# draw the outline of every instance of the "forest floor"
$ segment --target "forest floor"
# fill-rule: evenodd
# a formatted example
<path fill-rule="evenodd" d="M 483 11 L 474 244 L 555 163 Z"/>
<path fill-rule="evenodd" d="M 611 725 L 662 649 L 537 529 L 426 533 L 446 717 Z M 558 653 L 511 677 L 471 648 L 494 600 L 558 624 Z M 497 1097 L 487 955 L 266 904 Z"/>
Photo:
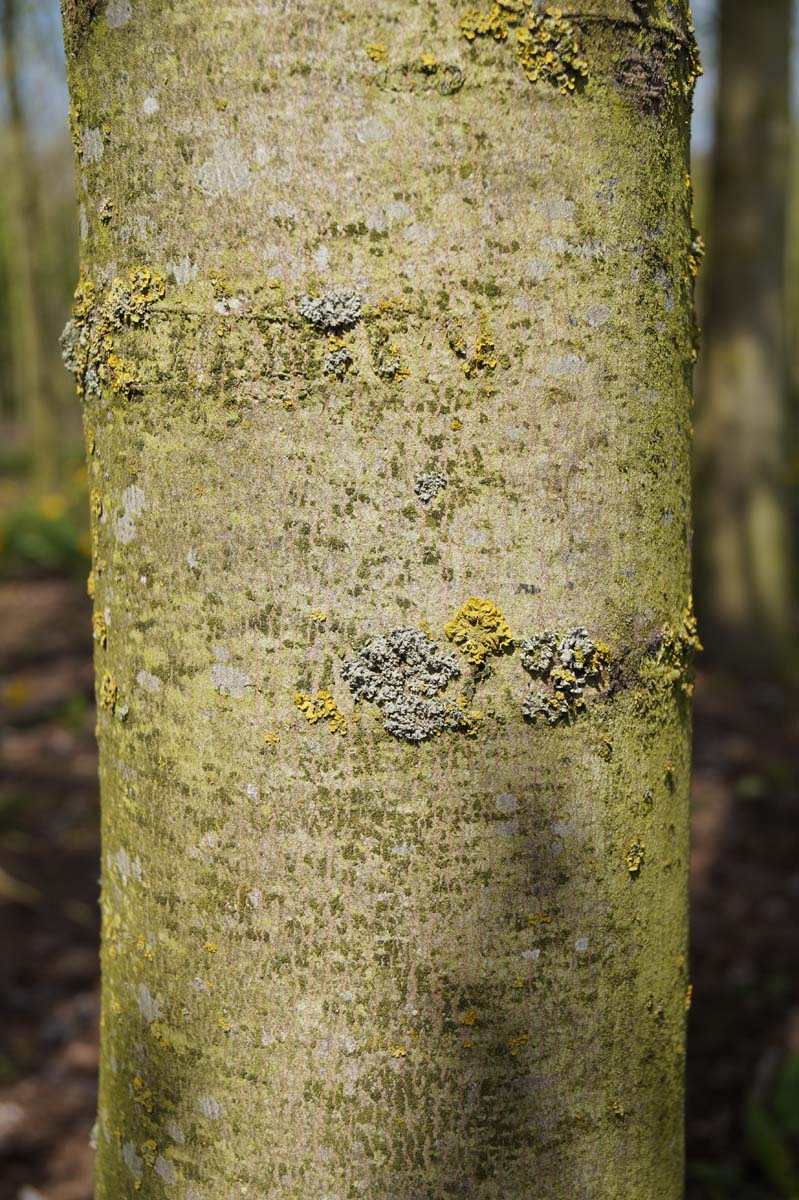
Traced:
<path fill-rule="evenodd" d="M 53 579 L 0 584 L 0 997 L 0 1200 L 91 1200 L 92 1153 L 89 1142 L 95 1112 L 98 1014 L 98 907 L 99 837 L 89 604 L 79 583 Z M 692 975 L 694 986 L 688 1041 L 688 1193 L 690 1200 L 785 1200 L 799 1195 L 799 939 L 796 934 L 799 905 L 799 713 L 794 696 L 774 686 L 748 687 L 702 672 L 696 688 L 692 866 Z"/>

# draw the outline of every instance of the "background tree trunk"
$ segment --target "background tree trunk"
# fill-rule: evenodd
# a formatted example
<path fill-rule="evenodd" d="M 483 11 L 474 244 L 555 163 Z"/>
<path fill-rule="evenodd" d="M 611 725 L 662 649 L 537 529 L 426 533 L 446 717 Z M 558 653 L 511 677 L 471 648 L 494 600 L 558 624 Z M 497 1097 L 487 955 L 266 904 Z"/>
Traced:
<path fill-rule="evenodd" d="M 745 0 L 722 0 L 720 8 L 720 54 L 716 144 L 712 185 L 705 328 L 701 364 L 696 448 L 698 604 L 707 648 L 716 660 L 748 672 L 782 672 L 794 658 L 795 549 L 788 485 L 794 427 L 789 415 L 789 384 L 786 348 L 786 209 L 788 193 L 791 0 L 767 0 L 754 6 Z"/>
<path fill-rule="evenodd" d="M 64 16 L 84 234 L 71 357 L 84 400 L 92 498 L 103 826 L 104 1013 L 97 1166 L 97 1196 L 303 1198 L 676 1198 L 681 1194 L 689 742 L 689 402 L 693 336 L 688 115 L 696 59 L 685 5 L 586 2 L 579 24 L 556 14 L 524 25 L 510 6 L 482 17 L 444 3 L 266 4 L 111 0 L 103 10 L 68 0 Z"/>
<path fill-rule="evenodd" d="M 12 335 L 12 356 L 14 387 L 18 404 L 27 424 L 34 487 L 42 493 L 56 484 L 58 473 L 57 434 L 52 392 L 47 383 L 47 356 L 43 331 L 43 304 L 36 273 L 36 242 L 40 232 L 38 222 L 38 185 L 21 101 L 19 71 L 20 10 L 18 0 L 3 0 L 0 4 L 0 36 L 2 40 L 3 74 L 8 107 L 6 168 L 3 184 L 3 203 L 5 218 L 8 305 Z"/>

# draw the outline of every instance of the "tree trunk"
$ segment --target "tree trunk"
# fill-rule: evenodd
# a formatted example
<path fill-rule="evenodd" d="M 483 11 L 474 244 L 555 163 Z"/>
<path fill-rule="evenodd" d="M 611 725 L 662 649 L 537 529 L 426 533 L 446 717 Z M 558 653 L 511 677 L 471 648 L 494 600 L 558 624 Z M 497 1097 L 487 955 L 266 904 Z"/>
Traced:
<path fill-rule="evenodd" d="M 38 186 L 21 103 L 19 81 L 19 0 L 2 0 L 0 7 L 0 35 L 2 39 L 4 84 L 8 103 L 8 158 L 3 190 L 5 211 L 7 274 L 12 335 L 11 348 L 14 389 L 21 414 L 26 424 L 34 488 L 43 493 L 55 486 L 58 476 L 57 436 L 52 393 L 46 374 L 47 359 L 43 329 L 43 306 L 36 269 Z"/>
<path fill-rule="evenodd" d="M 481 15 L 446 4 L 267 4 L 112 0 L 102 12 L 70 0 L 64 18 L 85 233 L 70 358 L 84 399 L 93 511 L 95 621 L 103 809 L 103 1042 L 98 1128 L 97 1197 L 369 1197 L 373 1200 L 677 1198 L 682 1190 L 690 652 L 696 641 L 688 594 L 690 385 L 693 337 L 688 120 L 696 58 L 685 5 L 594 0 L 580 17 L 524 15 L 509 5 Z"/>
<path fill-rule="evenodd" d="M 781 672 L 794 653 L 794 555 L 789 485 L 791 429 L 785 327 L 786 206 L 788 193 L 791 0 L 722 0 L 717 130 L 709 231 L 707 298 L 696 442 L 698 600 L 708 651 L 719 661 L 746 671 Z"/>

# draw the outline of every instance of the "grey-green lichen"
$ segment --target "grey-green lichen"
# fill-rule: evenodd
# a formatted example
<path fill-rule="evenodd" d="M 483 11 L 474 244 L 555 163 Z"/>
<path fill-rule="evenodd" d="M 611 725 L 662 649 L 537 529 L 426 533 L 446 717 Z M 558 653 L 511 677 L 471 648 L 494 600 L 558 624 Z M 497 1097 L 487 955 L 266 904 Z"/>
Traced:
<path fill-rule="evenodd" d="M 447 730 L 466 733 L 474 732 L 474 716 L 463 702 L 440 699 L 440 695 L 450 683 L 460 677 L 461 671 L 455 655 L 446 653 L 422 630 L 405 627 L 373 638 L 353 657 L 342 663 L 342 674 L 356 700 L 374 703 L 380 712 L 384 729 L 398 739 L 414 743 L 426 740 Z"/>
<path fill-rule="evenodd" d="M 434 499 L 439 492 L 447 486 L 447 476 L 440 471 L 421 473 L 416 476 L 414 492 L 425 507 Z"/>
<path fill-rule="evenodd" d="M 603 642 L 594 642 L 585 627 L 576 627 L 562 635 L 546 629 L 519 644 L 522 666 L 538 683 L 531 685 L 521 705 L 524 717 L 534 723 L 541 716 L 551 724 L 569 720 L 586 708 L 585 688 L 598 690 L 602 687 L 610 656 L 609 648 Z"/>
<path fill-rule="evenodd" d="M 318 329 L 332 331 L 348 328 L 356 324 L 361 317 L 362 301 L 358 292 L 348 286 L 338 286 L 318 296 L 303 295 L 298 302 L 298 310 L 303 317 Z"/>
<path fill-rule="evenodd" d="M 343 379 L 348 372 L 353 362 L 353 358 L 349 349 L 343 345 L 336 345 L 334 348 L 329 348 L 323 366 L 324 373 L 332 375 L 339 379 Z"/>
<path fill-rule="evenodd" d="M 62 359 L 67 370 L 73 374 L 77 374 L 80 364 L 80 348 L 79 333 L 73 320 L 69 319 L 66 323 L 59 338 Z"/>

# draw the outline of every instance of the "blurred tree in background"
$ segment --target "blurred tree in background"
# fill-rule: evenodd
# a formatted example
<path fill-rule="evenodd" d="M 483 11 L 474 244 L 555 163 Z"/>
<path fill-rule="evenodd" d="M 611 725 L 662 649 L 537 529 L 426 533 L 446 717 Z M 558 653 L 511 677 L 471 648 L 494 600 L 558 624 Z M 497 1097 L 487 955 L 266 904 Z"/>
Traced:
<path fill-rule="evenodd" d="M 80 416 L 61 359 L 58 338 L 67 316 L 77 268 L 77 232 L 74 211 L 74 185 L 68 138 L 60 120 L 54 135 L 52 122 L 42 121 L 42 108 L 49 101 L 47 77 L 64 71 L 47 10 L 52 6 L 31 0 L 0 0 L 0 180 L 0 488 L 0 575 L 23 567 L 52 570 L 86 559 L 85 472 L 81 469 Z"/>
<path fill-rule="evenodd" d="M 789 481 L 794 422 L 786 338 L 786 259 L 791 129 L 790 90 L 791 0 L 721 0 L 719 73 L 715 153 L 711 170 L 708 221 L 708 266 L 704 297 L 704 336 L 700 360 L 695 452 L 696 490 L 696 564 L 699 616 L 706 648 L 717 663 L 742 672 L 767 675 L 784 669 L 794 655 L 795 550 Z"/>
<path fill-rule="evenodd" d="M 37 245 L 42 224 L 39 201 L 39 183 L 22 108 L 19 77 L 21 24 L 19 0 L 3 0 L 1 12 L 4 56 L 4 78 L 8 103 L 8 114 L 4 169 L 4 254 L 8 295 L 8 312 L 12 338 L 11 366 L 15 400 L 24 416 L 27 427 L 33 480 L 37 488 L 50 490 L 56 480 L 59 464 L 56 452 L 56 414 L 50 390 L 52 377 L 45 353 L 47 337 L 45 309 L 37 264 Z"/>

